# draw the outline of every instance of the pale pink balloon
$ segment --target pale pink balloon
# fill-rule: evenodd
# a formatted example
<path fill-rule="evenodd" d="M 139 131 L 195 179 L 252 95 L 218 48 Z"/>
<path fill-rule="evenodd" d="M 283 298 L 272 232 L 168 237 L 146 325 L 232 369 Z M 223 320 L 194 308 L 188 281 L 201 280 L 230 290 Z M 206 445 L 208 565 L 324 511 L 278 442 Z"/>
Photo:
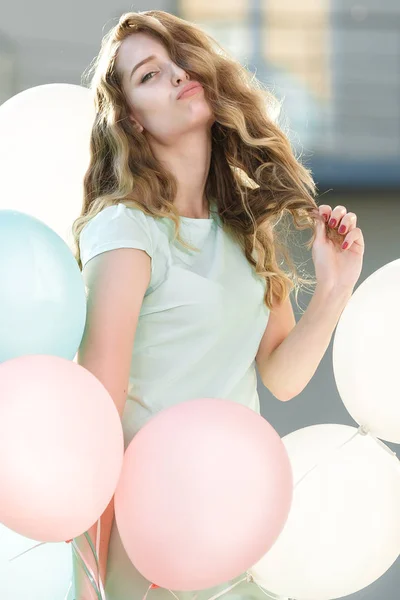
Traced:
<path fill-rule="evenodd" d="M 126 450 L 121 475 L 115 494 L 115 517 L 123 545 L 132 563 L 145 578 L 163 588 L 184 591 L 205 589 L 225 582 L 243 573 L 263 557 L 278 538 L 287 520 L 292 500 L 293 484 L 291 465 L 285 448 L 278 434 L 264 418 L 249 408 L 227 399 L 199 398 L 175 405 L 158 413 L 137 433 Z"/>
<path fill-rule="evenodd" d="M 53 542 L 66 541 L 84 533 L 101 516 L 114 494 L 122 467 L 124 450 L 121 420 L 111 396 L 99 380 L 88 370 L 73 362 L 60 357 L 43 355 L 28 355 L 6 361 L 0 365 L 0 521 L 9 528 L 24 536 L 40 541 Z"/>

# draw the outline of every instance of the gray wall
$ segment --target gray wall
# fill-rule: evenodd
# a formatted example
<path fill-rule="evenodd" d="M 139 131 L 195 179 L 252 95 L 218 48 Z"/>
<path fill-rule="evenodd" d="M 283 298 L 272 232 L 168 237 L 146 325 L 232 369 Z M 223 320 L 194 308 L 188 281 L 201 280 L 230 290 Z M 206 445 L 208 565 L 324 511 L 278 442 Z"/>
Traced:
<path fill-rule="evenodd" d="M 377 185 L 383 187 L 400 186 L 400 69 L 400 3 L 396 0 L 384 0 L 380 2 L 373 0 L 331 0 L 331 63 L 333 86 L 333 114 L 331 137 L 327 157 L 332 153 L 331 160 L 320 161 L 318 156 L 312 161 L 320 180 L 329 183 L 329 179 L 345 185 Z"/>
<path fill-rule="evenodd" d="M 41 0 L 37 3 L 26 0 L 7 4 L 2 0 L 0 11 L 0 56 L 7 56 L 7 61 L 11 59 L 15 68 L 11 76 L 13 81 L 10 88 L 8 77 L 0 78 L 0 102 L 27 88 L 48 83 L 81 83 L 81 75 L 99 51 L 102 36 L 113 26 L 124 12 L 155 9 L 172 11 L 175 6 L 175 0 L 154 0 L 150 3 L 140 0 L 133 3 L 124 2 L 116 3 L 106 0 L 89 1 L 71 0 L 67 3 L 55 3 L 51 0 Z"/>

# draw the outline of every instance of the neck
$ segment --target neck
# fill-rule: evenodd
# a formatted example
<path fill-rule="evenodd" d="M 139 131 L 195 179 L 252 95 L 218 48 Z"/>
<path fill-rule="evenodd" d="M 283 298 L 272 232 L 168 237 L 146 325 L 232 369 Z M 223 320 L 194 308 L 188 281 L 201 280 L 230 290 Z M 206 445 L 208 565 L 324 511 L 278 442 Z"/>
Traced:
<path fill-rule="evenodd" d="M 211 158 L 211 137 L 210 132 L 203 129 L 189 132 L 180 137 L 178 142 L 171 146 L 152 148 L 156 156 L 173 173 L 178 183 L 177 193 L 174 203 L 180 215 L 192 218 L 209 218 L 209 202 L 206 196 L 205 189 L 208 176 Z"/>

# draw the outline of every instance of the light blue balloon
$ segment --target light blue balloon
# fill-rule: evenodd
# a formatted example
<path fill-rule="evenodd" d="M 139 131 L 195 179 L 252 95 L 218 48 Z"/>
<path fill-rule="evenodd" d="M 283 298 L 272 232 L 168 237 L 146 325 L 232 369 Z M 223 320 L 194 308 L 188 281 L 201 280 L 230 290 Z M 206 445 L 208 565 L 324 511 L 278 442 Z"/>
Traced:
<path fill-rule="evenodd" d="M 84 282 L 77 263 L 70 249 L 61 237 L 43 222 L 27 214 L 13 210 L 0 210 L 0 363 L 19 356 L 37 354 L 53 355 L 72 360 L 75 356 L 82 340 L 86 319 L 86 298 Z"/>

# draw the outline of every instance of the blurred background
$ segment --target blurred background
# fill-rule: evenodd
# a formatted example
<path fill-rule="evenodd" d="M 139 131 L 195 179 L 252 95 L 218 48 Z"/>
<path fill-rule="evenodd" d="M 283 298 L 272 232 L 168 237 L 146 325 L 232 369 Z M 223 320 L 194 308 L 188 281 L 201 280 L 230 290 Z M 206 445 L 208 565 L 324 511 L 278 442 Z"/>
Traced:
<path fill-rule="evenodd" d="M 366 246 L 363 271 L 357 286 L 373 272 L 385 264 L 400 257 L 400 4 L 399 0 L 221 0 L 138 0 L 133 4 L 103 0 L 70 0 L 68 4 L 46 0 L 21 0 L 14 4 L 3 2 L 0 9 L 0 104 L 27 88 L 49 83 L 81 83 L 82 74 L 99 51 L 101 39 L 124 12 L 154 9 L 165 10 L 197 24 L 213 36 L 283 102 L 279 120 L 301 159 L 312 170 L 319 192 L 318 204 L 343 205 L 358 216 L 358 224 L 363 230 Z M 338 423 L 356 425 L 345 409 L 336 389 L 332 366 L 332 339 L 331 343 L 313 379 L 301 394 L 287 404 L 277 401 L 259 381 L 259 391 L 263 414 L 282 436 L 306 426 L 321 423 Z M 369 600 L 398 600 L 400 587 L 400 559 L 383 577 L 351 598 Z M 306 308 L 310 295 L 300 294 L 299 299 L 302 309 Z M 302 259 L 312 268 L 311 256 L 305 254 Z M 387 444 L 399 455 L 399 445 Z M 297 320 L 301 314 L 293 302 Z"/>

